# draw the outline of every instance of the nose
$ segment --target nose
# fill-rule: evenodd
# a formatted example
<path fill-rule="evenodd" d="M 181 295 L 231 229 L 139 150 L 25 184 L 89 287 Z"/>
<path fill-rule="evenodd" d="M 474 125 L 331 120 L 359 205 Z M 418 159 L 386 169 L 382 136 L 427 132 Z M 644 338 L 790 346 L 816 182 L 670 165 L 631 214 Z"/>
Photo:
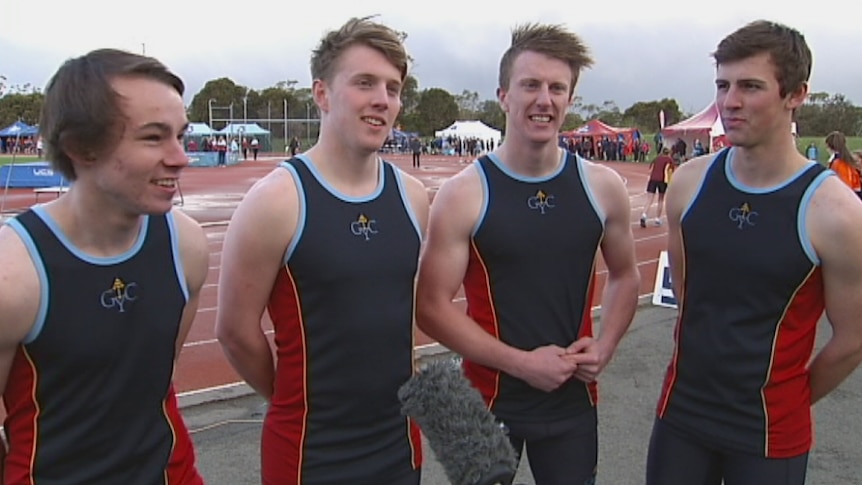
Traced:
<path fill-rule="evenodd" d="M 720 107 L 723 107 L 727 109 L 738 109 L 741 105 L 741 98 L 739 89 L 732 85 L 725 90 L 718 92 L 717 101 Z"/>
<path fill-rule="evenodd" d="M 547 85 L 543 85 L 538 91 L 537 100 L 537 104 L 544 106 L 549 106 L 551 103 L 551 98 L 550 87 Z"/>
<path fill-rule="evenodd" d="M 385 109 L 389 107 L 390 99 L 389 95 L 389 91 L 385 83 L 378 83 L 373 91 L 372 96 L 372 103 L 376 108 L 381 109 Z"/>
<path fill-rule="evenodd" d="M 190 159 L 185 150 L 183 140 L 179 139 L 175 139 L 168 148 L 165 158 L 165 164 L 169 166 L 182 168 L 186 166 L 190 163 Z"/>

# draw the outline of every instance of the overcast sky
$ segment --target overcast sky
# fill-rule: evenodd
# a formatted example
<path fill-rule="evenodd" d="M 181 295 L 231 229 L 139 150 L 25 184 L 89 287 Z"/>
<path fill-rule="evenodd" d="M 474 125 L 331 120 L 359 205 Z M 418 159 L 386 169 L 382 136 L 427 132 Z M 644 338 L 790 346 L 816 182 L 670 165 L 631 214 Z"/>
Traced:
<path fill-rule="evenodd" d="M 441 0 L 426 2 L 384 0 L 318 1 L 257 0 L 218 3 L 189 0 L 147 0 L 140 2 L 97 0 L 29 0 L 25 2 L 5 2 L 0 15 L 0 72 L 10 84 L 31 84 L 41 88 L 64 60 L 102 46 L 121 48 L 156 56 L 181 76 L 188 86 L 187 102 L 209 80 L 224 76 L 254 89 L 262 89 L 282 80 L 297 80 L 299 88 L 310 86 L 308 59 L 321 35 L 352 17 L 379 14 L 379 20 L 408 33 L 407 48 L 416 61 L 412 69 L 421 90 L 437 86 L 457 95 L 465 89 L 478 92 L 481 100 L 494 98 L 499 58 L 508 45 L 512 26 L 526 22 L 562 23 L 581 35 L 591 48 L 596 64 L 583 75 L 576 91 L 586 103 L 600 104 L 612 99 L 622 111 L 635 102 L 675 97 L 683 111 L 694 113 L 708 104 L 714 96 L 712 51 L 723 36 L 747 22 L 761 18 L 787 23 L 803 32 L 815 56 L 811 90 L 845 94 L 856 106 L 862 104 L 862 64 L 859 60 L 862 30 L 854 19 L 839 20 L 849 4 L 836 0 L 808 1 L 806 9 L 792 8 L 786 3 L 727 0 L 715 3 L 677 0 L 572 2 L 541 0 L 486 2 L 466 0 Z"/>

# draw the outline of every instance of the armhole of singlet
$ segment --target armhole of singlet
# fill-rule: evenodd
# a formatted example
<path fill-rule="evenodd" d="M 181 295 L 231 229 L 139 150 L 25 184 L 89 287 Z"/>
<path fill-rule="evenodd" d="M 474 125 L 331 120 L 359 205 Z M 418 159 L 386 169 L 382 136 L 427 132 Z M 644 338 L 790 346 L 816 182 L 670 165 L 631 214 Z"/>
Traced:
<path fill-rule="evenodd" d="M 830 170 L 823 170 L 809 185 L 805 191 L 799 205 L 799 210 L 797 216 L 797 226 L 798 236 L 801 246 L 811 262 L 816 266 L 820 266 L 821 262 L 811 242 L 810 237 L 806 228 L 807 216 L 807 210 L 814 193 L 821 185 L 826 178 L 836 174 Z"/>
<path fill-rule="evenodd" d="M 708 176 L 714 164 L 720 159 L 725 160 L 729 159 L 731 155 L 730 148 L 726 148 L 716 154 L 705 168 L 702 176 L 692 196 L 681 212 L 680 221 L 684 219 L 691 208 L 699 197 Z M 723 151 L 727 151 L 727 154 L 723 158 L 722 155 Z"/>
<path fill-rule="evenodd" d="M 597 200 L 587 180 L 587 175 L 584 169 L 585 166 L 581 157 L 575 154 L 567 160 L 575 164 L 575 168 L 578 172 L 580 180 L 586 196 L 599 220 L 604 230 L 606 223 L 606 215 Z"/>
<path fill-rule="evenodd" d="M 174 215 L 172 211 L 169 211 L 166 215 L 167 230 L 169 234 L 172 254 L 173 254 L 175 273 L 181 288 L 185 301 L 188 302 L 189 298 L 189 293 L 187 281 L 181 256 L 179 241 L 179 235 L 176 226 Z"/>
<path fill-rule="evenodd" d="M 30 256 L 38 276 L 40 289 L 39 294 L 39 304 L 36 317 L 30 330 L 26 335 L 22 342 L 24 344 L 32 343 L 40 334 L 44 326 L 47 313 L 49 297 L 49 288 L 46 269 L 43 261 L 36 245 L 29 233 L 15 218 L 6 223 L 18 234 L 25 246 Z"/>
<path fill-rule="evenodd" d="M 409 218 L 415 229 L 420 240 L 422 239 L 422 232 L 420 226 L 416 217 L 414 208 L 408 195 L 406 192 L 404 185 L 401 171 L 387 162 L 383 162 L 384 166 L 388 165 L 392 171 L 396 182 L 401 199 Z"/>
<path fill-rule="evenodd" d="M 473 163 L 478 175 L 481 186 L 482 200 L 479 214 L 471 232 L 471 236 L 475 237 L 484 220 L 488 209 L 489 201 L 489 189 L 487 176 L 479 159 L 476 159 Z"/>
<path fill-rule="evenodd" d="M 297 195 L 298 207 L 297 224 L 292 238 L 285 251 L 283 258 L 282 264 L 286 266 L 289 260 L 300 240 L 306 224 L 306 204 L 304 187 L 298 173 L 293 165 L 283 161 L 280 166 L 287 170 L 293 179 Z"/>

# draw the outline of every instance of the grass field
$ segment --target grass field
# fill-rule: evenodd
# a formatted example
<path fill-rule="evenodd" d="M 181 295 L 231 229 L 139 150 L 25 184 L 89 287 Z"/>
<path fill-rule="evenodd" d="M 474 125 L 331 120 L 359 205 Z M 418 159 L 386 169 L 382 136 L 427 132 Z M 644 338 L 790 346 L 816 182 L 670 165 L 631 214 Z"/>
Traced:
<path fill-rule="evenodd" d="M 15 163 L 24 163 L 31 162 L 39 160 L 39 157 L 35 156 L 19 155 L 15 155 L 14 159 Z M 0 155 L 0 165 L 5 165 L 12 162 L 13 158 L 11 155 Z"/>

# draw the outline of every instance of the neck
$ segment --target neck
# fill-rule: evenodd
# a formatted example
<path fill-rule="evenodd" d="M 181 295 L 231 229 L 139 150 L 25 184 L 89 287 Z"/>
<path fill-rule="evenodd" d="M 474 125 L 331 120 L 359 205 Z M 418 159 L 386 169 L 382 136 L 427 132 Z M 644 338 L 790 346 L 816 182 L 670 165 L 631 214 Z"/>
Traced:
<path fill-rule="evenodd" d="M 137 240 L 143 219 L 142 215 L 128 212 L 120 208 L 115 200 L 106 200 L 106 197 L 99 197 L 96 190 L 89 190 L 79 181 L 72 185 L 68 192 L 55 201 L 46 205 L 46 209 L 69 241 L 80 250 L 94 257 L 113 257 L 124 253 L 132 247 Z"/>
<path fill-rule="evenodd" d="M 376 190 L 378 182 L 379 159 L 376 152 L 358 152 L 347 147 L 340 143 L 328 143 L 322 135 L 320 140 L 306 153 L 325 180 L 339 191 L 350 196 L 361 196 L 366 195 Z"/>
<path fill-rule="evenodd" d="M 731 169 L 738 180 L 747 185 L 754 187 L 769 187 L 784 181 L 798 171 L 808 160 L 798 152 L 791 134 L 787 133 L 773 141 L 750 147 L 734 147 L 733 157 Z"/>
<path fill-rule="evenodd" d="M 554 142 L 538 144 L 527 142 L 520 143 L 507 138 L 494 153 L 510 169 L 516 173 L 531 177 L 542 177 L 550 174 L 558 168 L 562 157 L 562 150 Z"/>

